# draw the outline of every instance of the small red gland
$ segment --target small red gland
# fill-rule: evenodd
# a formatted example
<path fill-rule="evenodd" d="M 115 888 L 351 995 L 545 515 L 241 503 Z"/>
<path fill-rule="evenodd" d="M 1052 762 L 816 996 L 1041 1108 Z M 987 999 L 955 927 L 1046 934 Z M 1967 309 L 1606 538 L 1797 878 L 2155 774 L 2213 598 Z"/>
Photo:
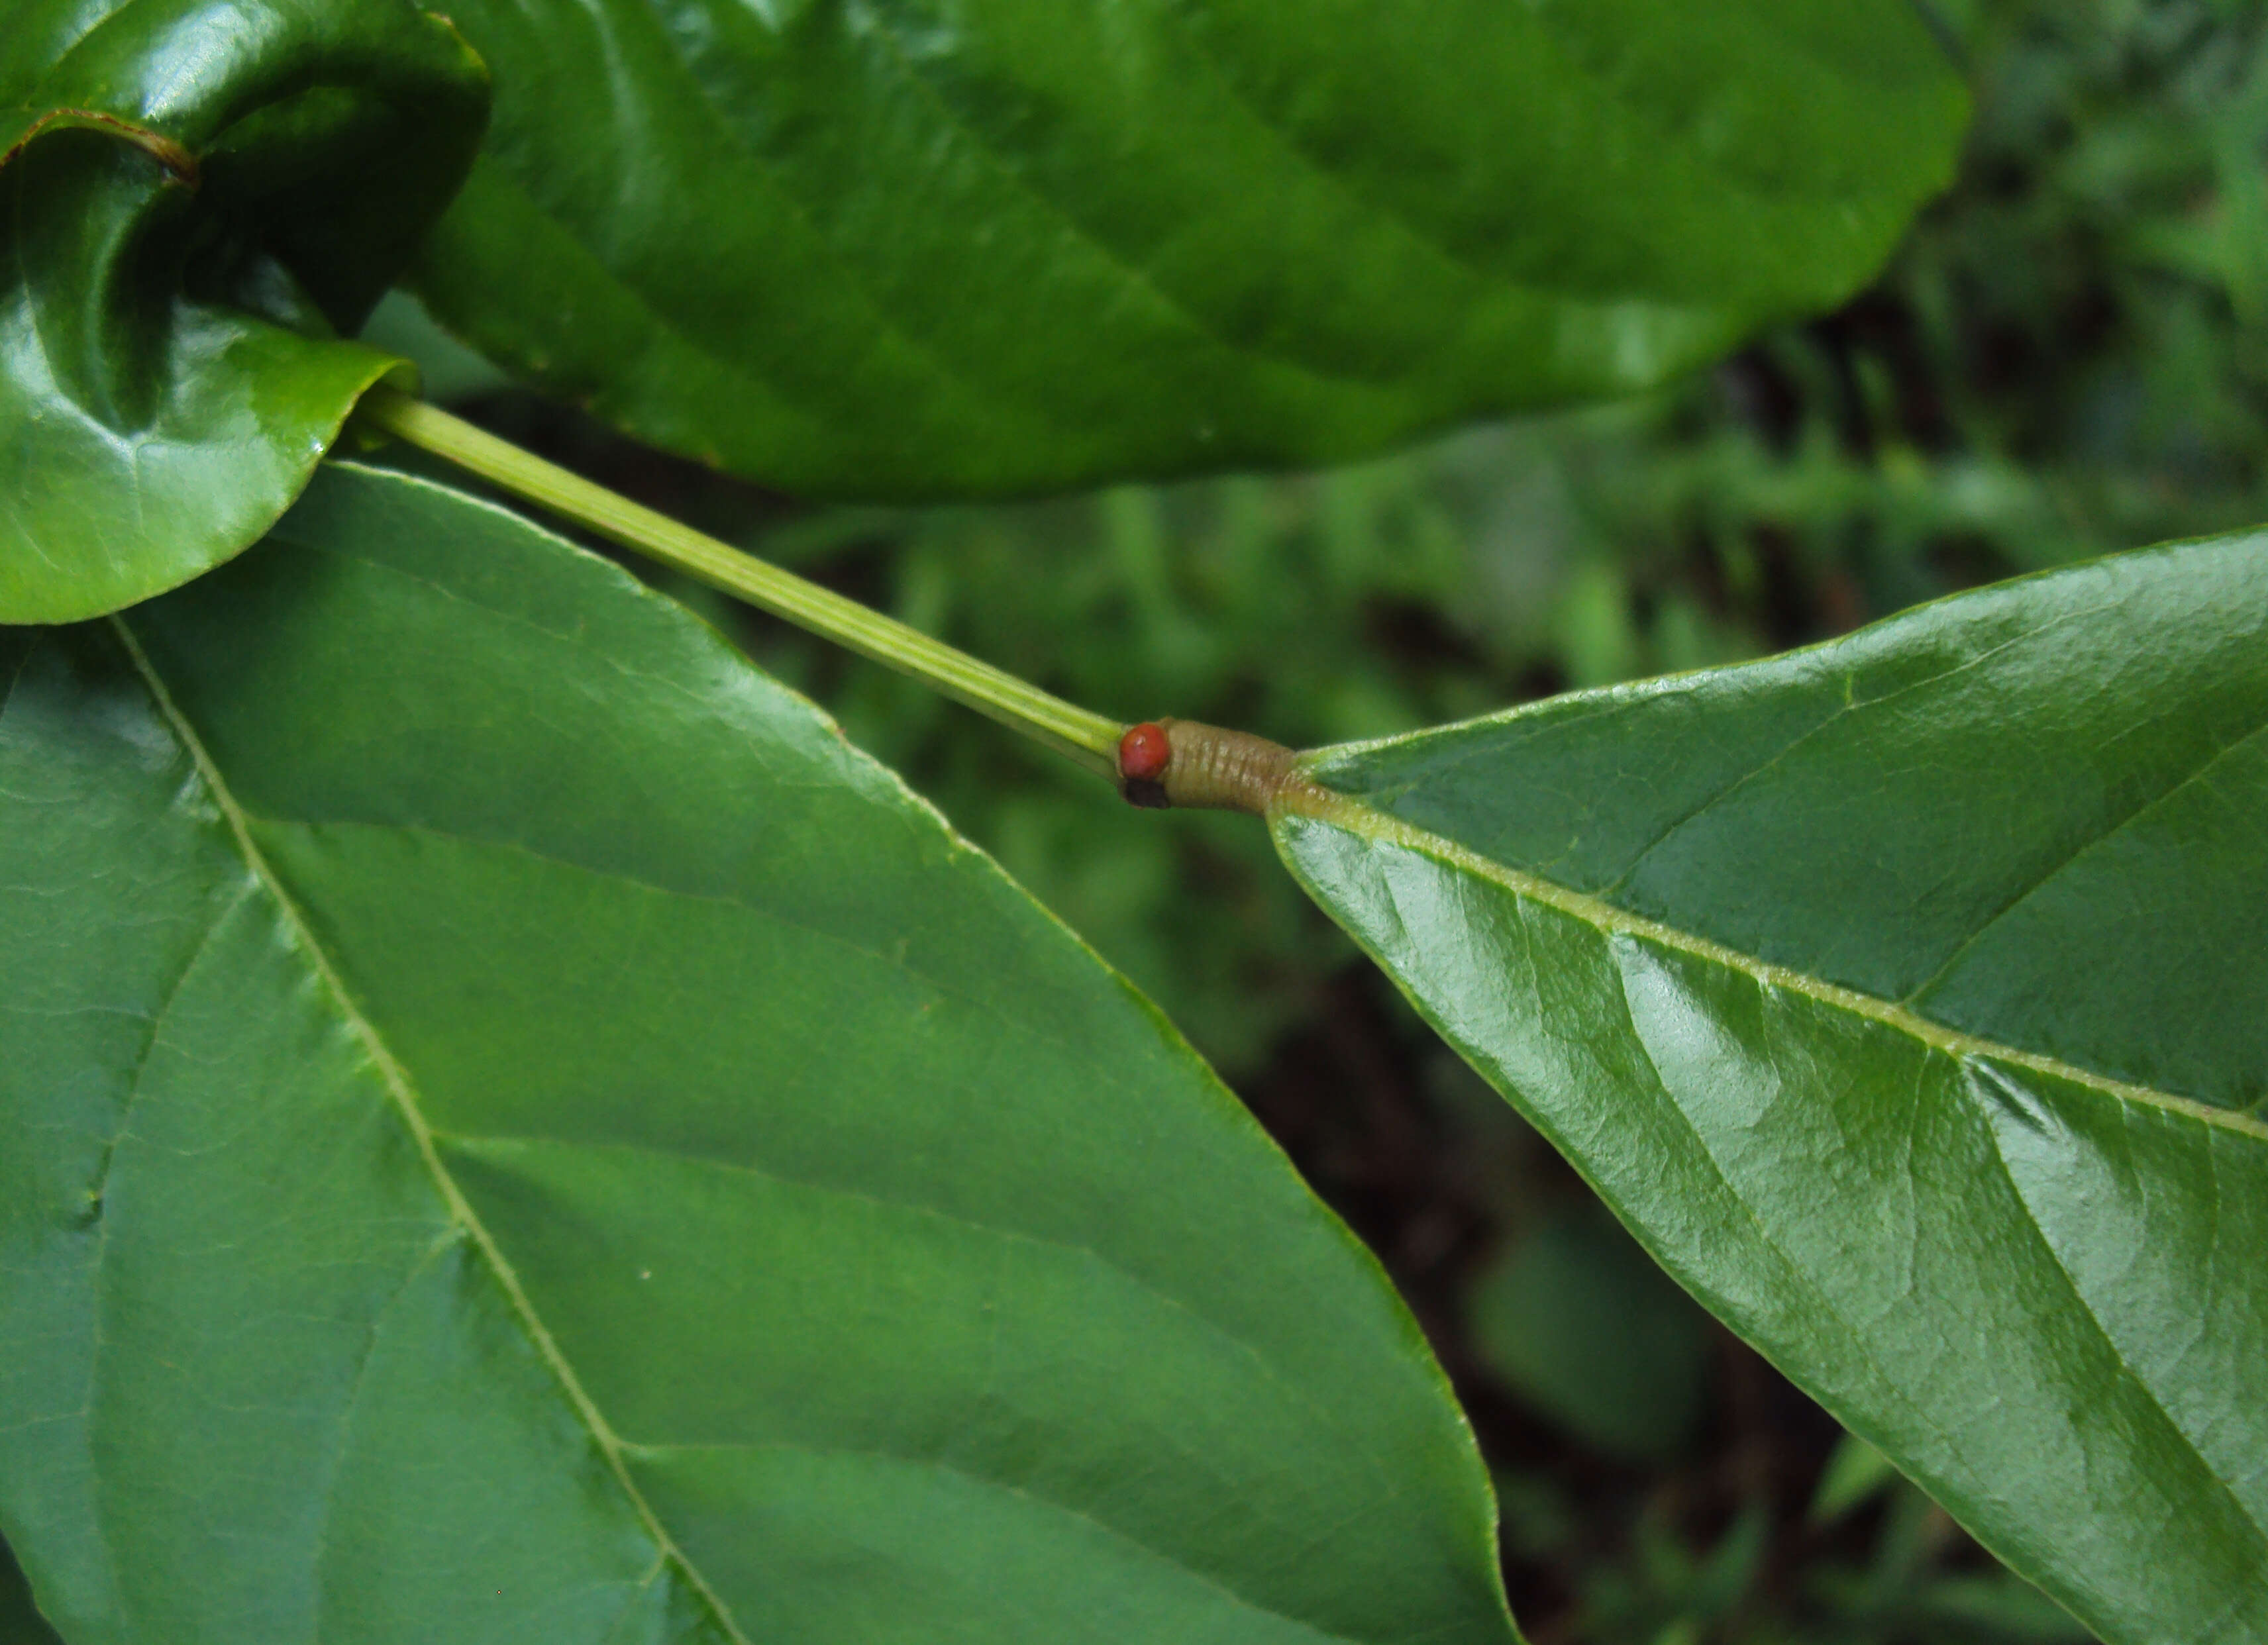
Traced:
<path fill-rule="evenodd" d="M 1144 723 L 1131 726 L 1123 736 L 1118 745 L 1118 766 L 1123 779 L 1141 782 L 1157 782 L 1162 778 L 1172 760 L 1172 745 L 1166 730 L 1154 723 Z"/>

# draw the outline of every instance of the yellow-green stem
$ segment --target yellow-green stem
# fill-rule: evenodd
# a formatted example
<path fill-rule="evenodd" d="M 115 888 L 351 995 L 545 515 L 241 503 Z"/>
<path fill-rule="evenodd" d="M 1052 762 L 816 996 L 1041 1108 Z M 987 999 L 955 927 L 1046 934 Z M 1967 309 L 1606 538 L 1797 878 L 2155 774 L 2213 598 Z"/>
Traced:
<path fill-rule="evenodd" d="M 621 496 L 399 391 L 381 386 L 368 392 L 359 408 L 367 424 L 479 475 L 512 494 L 918 680 L 1108 778 L 1117 775 L 1116 750 L 1125 726 L 1056 696 L 903 624 Z"/>

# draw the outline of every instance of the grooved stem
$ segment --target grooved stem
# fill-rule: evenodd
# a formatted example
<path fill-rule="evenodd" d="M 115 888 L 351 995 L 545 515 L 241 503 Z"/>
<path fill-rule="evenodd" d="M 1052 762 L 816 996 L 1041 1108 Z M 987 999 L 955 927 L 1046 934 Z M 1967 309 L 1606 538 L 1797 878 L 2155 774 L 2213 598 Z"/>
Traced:
<path fill-rule="evenodd" d="M 615 494 L 397 390 L 380 385 L 364 393 L 359 414 L 368 424 L 488 480 L 511 493 L 912 678 L 1104 776 L 1117 777 L 1116 746 L 1125 726 L 1064 700 L 908 626 Z"/>

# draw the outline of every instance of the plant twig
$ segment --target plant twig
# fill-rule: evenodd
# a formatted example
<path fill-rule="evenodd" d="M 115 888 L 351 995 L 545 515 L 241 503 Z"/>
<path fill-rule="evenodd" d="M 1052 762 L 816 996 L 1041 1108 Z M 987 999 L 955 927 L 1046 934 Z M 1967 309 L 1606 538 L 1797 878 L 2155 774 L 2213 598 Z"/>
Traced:
<path fill-rule="evenodd" d="M 368 425 L 456 465 L 522 498 L 914 679 L 1105 776 L 1118 779 L 1117 748 L 1126 726 L 1064 700 L 898 621 L 622 497 L 398 390 L 381 386 L 367 392 L 359 413 Z"/>

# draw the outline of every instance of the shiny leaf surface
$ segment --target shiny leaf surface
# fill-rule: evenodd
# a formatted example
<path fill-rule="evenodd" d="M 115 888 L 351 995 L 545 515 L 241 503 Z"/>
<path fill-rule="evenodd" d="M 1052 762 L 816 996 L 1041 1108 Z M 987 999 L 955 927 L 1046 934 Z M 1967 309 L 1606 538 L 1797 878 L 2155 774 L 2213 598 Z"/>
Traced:
<path fill-rule="evenodd" d="M 2113 1641 L 2268 1638 L 2268 1422 L 2250 1384 L 2268 1348 L 2268 539 L 2241 536 L 2126 555 L 1927 606 L 1833 643 L 1761 663 L 1574 695 L 1482 721 L 1315 756 L 1313 772 L 1344 797 L 1281 810 L 1272 824 L 1287 862 L 1465 1055 L 1566 1153 L 1675 1276 L 2023 1571 Z"/>
<path fill-rule="evenodd" d="M 481 66 L 449 26 L 400 0 L 11 0 L 0 36 L 0 622 L 65 621 L 116 609 L 184 582 L 254 542 L 296 496 L 360 393 L 394 365 L 387 356 L 336 337 L 357 327 L 461 178 L 482 131 L 487 91 Z"/>
<path fill-rule="evenodd" d="M 99 626 L 0 634 L 0 1524 L 72 1645 L 454 1641 L 1507 1641 L 1485 1477 L 1444 1382 L 1375 1267 L 1162 1018 L 917 799 L 674 604 L 514 518 L 413 481 L 330 467 L 265 545 L 189 588 Z"/>
<path fill-rule="evenodd" d="M 1917 205 L 1950 175 L 1963 99 L 1939 49 L 1905 0 L 1808 7 L 1749 0 L 1696 8 L 1662 0 L 1507 4 L 1502 0 L 1112 0 L 1079 6 L 1029 0 L 594 0 L 579 7 L 468 0 L 450 9 L 497 75 L 493 138 L 421 265 L 420 287 L 439 316 L 498 358 L 659 443 L 805 494 L 930 496 L 1060 488 L 1107 478 L 1340 458 L 1470 415 L 1636 388 L 1706 361 L 1767 319 L 1832 304 L 1873 270 Z"/>

